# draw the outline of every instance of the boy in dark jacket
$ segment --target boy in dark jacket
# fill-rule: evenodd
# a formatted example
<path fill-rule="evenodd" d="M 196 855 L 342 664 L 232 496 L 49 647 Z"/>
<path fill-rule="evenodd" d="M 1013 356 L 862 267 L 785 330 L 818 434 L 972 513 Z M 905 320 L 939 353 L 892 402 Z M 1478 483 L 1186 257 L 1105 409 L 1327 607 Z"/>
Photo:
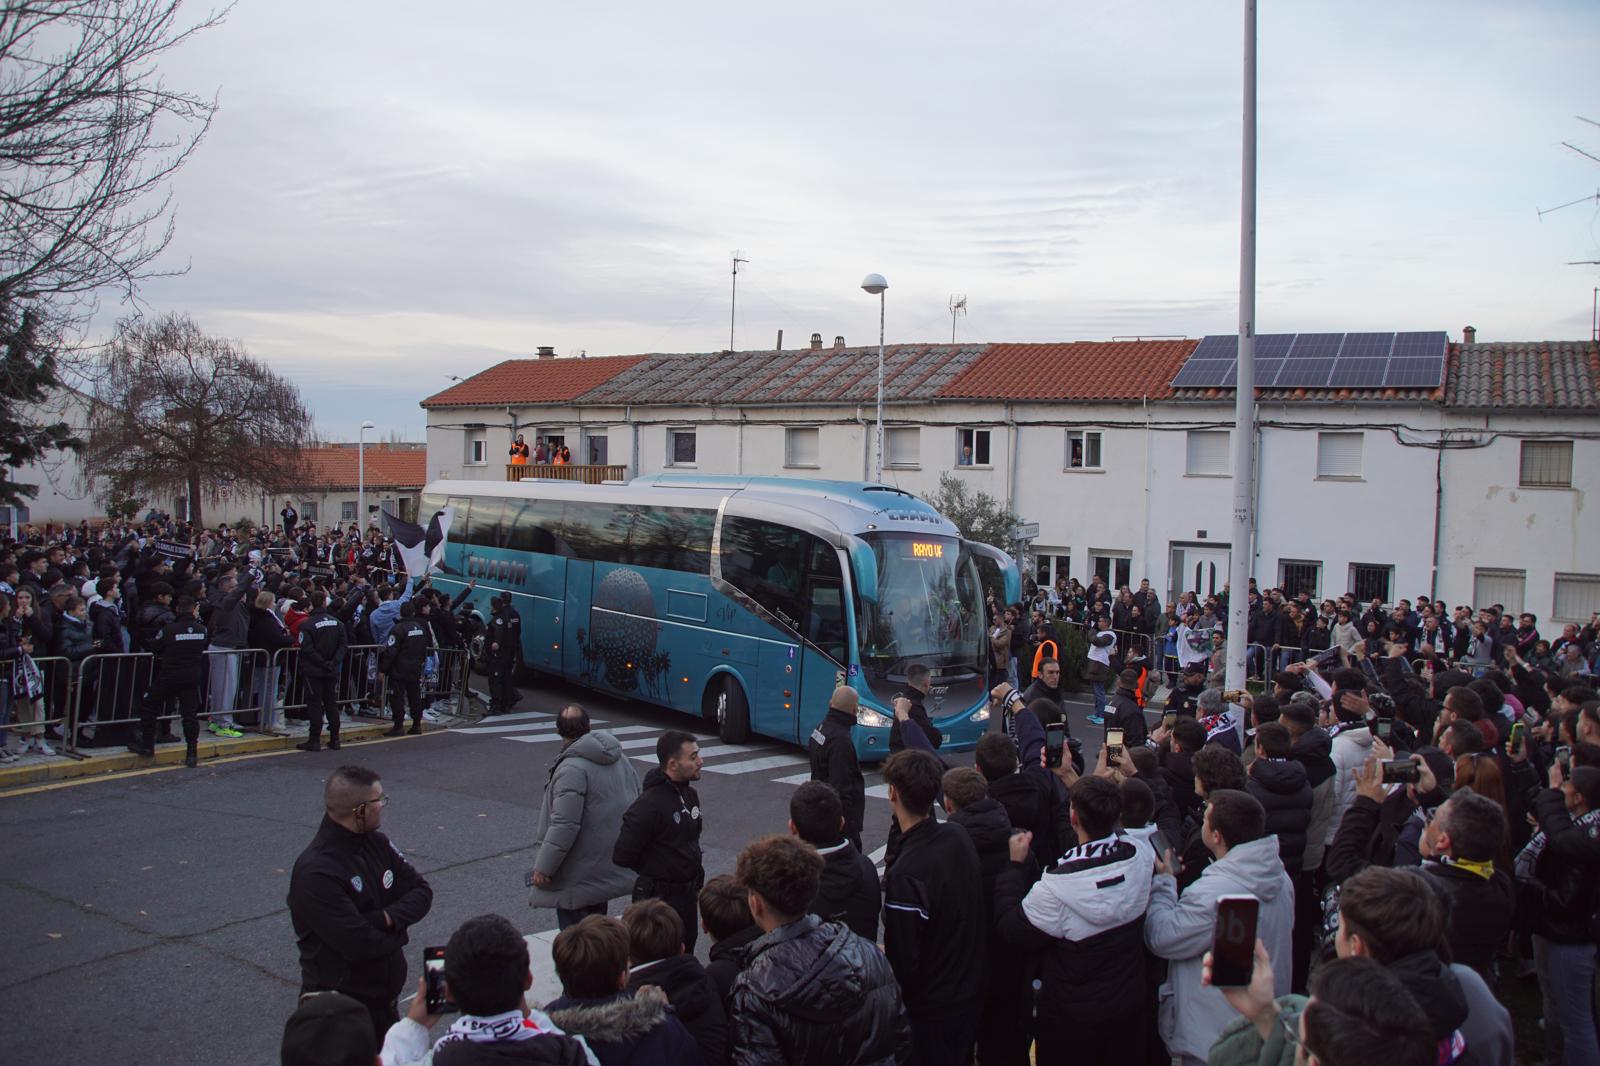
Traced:
<path fill-rule="evenodd" d="M 745 966 L 746 949 L 764 934 L 750 915 L 745 890 L 739 886 L 732 875 L 724 874 L 709 879 L 697 896 L 703 929 L 711 939 L 707 972 L 717 986 L 726 1014 L 731 1016 L 731 1001 L 734 982 Z"/>
<path fill-rule="evenodd" d="M 728 1061 L 728 1025 L 719 991 L 695 956 L 684 953 L 682 919 L 671 906 L 656 898 L 633 903 L 621 918 L 629 934 L 631 966 L 627 989 L 632 994 L 647 984 L 663 989 L 670 1005 L 700 1047 L 707 1066 L 721 1066 Z"/>
<path fill-rule="evenodd" d="M 853 740 L 853 729 L 857 721 L 859 698 L 857 691 L 849 686 L 839 686 L 830 696 L 828 713 L 807 740 L 812 781 L 829 783 L 838 795 L 846 820 L 845 837 L 858 851 L 861 847 L 861 834 L 864 822 L 865 796 L 864 780 Z"/>
<path fill-rule="evenodd" d="M 906 1061 L 912 1045 L 907 1016 L 892 967 L 875 946 L 836 923 L 826 922 L 805 911 L 820 882 L 822 861 L 811 846 L 792 836 L 768 836 L 749 845 L 738 856 L 735 878 L 747 889 L 750 912 L 765 934 L 749 947 L 747 966 L 734 983 L 734 1061 L 742 1066 L 795 1066 L 817 1062 L 836 1066 L 883 1066 Z"/>
<path fill-rule="evenodd" d="M 1277 837 L 1285 870 L 1293 878 L 1302 870 L 1308 832 L 1312 815 L 1313 794 L 1306 767 L 1292 758 L 1292 739 L 1287 727 L 1277 722 L 1268 722 L 1258 727 L 1255 740 L 1258 757 L 1250 763 L 1247 773 L 1247 791 L 1262 804 L 1266 814 L 1266 832 Z"/>
<path fill-rule="evenodd" d="M 815 848 L 825 863 L 816 892 L 807 909 L 826 921 L 841 922 L 868 941 L 876 942 L 881 892 L 876 866 L 843 837 L 846 820 L 842 813 L 839 798 L 829 785 L 812 780 L 799 786 L 791 797 L 789 831 Z"/>
<path fill-rule="evenodd" d="M 631 996 L 626 992 L 629 976 L 629 936 L 621 921 L 606 916 L 590 915 L 559 933 L 552 945 L 552 957 L 564 994 L 544 1008 L 550 1020 L 566 1034 L 583 1037 L 603 1066 L 703 1066 L 704 1059 L 698 1045 L 659 993 Z"/>
<path fill-rule="evenodd" d="M 974 1042 L 983 992 L 983 968 L 973 963 L 984 957 L 987 923 L 983 908 L 983 890 L 977 852 L 965 831 L 933 820 L 930 809 L 944 773 L 937 759 L 925 751 L 906 750 L 890 757 L 883 769 L 891 807 L 902 834 L 900 857 L 886 875 L 884 897 L 884 944 L 911 1018 L 915 1061 L 933 1066 L 966 1062 Z"/>

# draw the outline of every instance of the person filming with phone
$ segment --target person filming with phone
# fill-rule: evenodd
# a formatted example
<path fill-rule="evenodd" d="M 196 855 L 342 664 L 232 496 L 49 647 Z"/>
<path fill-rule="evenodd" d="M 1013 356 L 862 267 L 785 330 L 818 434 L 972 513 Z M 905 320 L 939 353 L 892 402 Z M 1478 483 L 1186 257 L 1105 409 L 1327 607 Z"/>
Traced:
<path fill-rule="evenodd" d="M 1275 978 L 1274 993 L 1280 996 L 1289 992 L 1294 896 L 1275 838 L 1265 835 L 1265 810 L 1248 792 L 1221 789 L 1208 795 L 1203 817 L 1202 838 L 1216 860 L 1179 896 L 1170 852 L 1156 864 L 1145 928 L 1145 943 L 1156 956 L 1170 961 L 1168 980 L 1161 990 L 1160 1034 L 1171 1054 L 1188 1066 L 1205 1062 L 1212 1046 L 1235 1014 L 1218 989 L 1201 984 L 1203 957 L 1222 933 L 1236 956 L 1239 942 L 1245 945 L 1246 970 L 1251 947 L 1259 937 L 1265 944 Z M 1232 899 L 1250 900 L 1254 904 L 1232 903 Z"/>

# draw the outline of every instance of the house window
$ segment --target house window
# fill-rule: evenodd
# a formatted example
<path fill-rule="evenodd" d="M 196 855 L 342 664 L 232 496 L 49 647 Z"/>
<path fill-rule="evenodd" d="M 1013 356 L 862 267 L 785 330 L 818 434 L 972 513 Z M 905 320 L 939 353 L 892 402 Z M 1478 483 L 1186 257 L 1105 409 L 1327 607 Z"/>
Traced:
<path fill-rule="evenodd" d="M 607 433 L 584 434 L 584 461 L 590 465 L 603 466 L 608 464 L 608 453 L 609 437 Z"/>
<path fill-rule="evenodd" d="M 1375 599 L 1385 603 L 1392 603 L 1391 595 L 1394 566 L 1388 565 L 1355 563 L 1350 566 L 1350 590 L 1359 603 L 1369 603 Z"/>
<path fill-rule="evenodd" d="M 1230 431 L 1191 430 L 1186 433 L 1186 476 L 1227 476 L 1230 472 L 1229 452 L 1230 442 Z"/>
<path fill-rule="evenodd" d="M 539 428 L 536 432 L 534 444 L 536 449 L 541 441 L 544 445 L 547 456 L 547 461 L 553 462 L 562 446 L 566 446 L 566 439 L 564 433 L 554 429 Z"/>
<path fill-rule="evenodd" d="M 1474 609 L 1481 609 L 1498 604 L 1507 612 L 1514 615 L 1522 613 L 1524 608 L 1526 572 L 1522 570 L 1491 568 L 1475 568 L 1474 573 Z"/>
<path fill-rule="evenodd" d="M 316 502 L 312 501 L 302 501 L 299 510 L 299 516 L 302 523 L 314 523 L 318 521 L 318 507 Z"/>
<path fill-rule="evenodd" d="M 1317 436 L 1317 478 L 1358 479 L 1362 478 L 1363 442 L 1364 434 L 1360 432 L 1320 432 Z"/>
<path fill-rule="evenodd" d="M 1286 597 L 1294 598 L 1304 592 L 1314 599 L 1319 597 L 1320 579 L 1322 566 L 1321 562 L 1297 560 L 1280 560 L 1279 569 L 1279 585 Z"/>
<path fill-rule="evenodd" d="M 1070 470 L 1102 470 L 1102 433 L 1098 431 L 1074 431 L 1066 432 L 1066 468 Z"/>
<path fill-rule="evenodd" d="M 991 465 L 991 433 L 990 429 L 962 428 L 958 432 L 958 444 L 957 465 L 962 466 L 982 466 L 986 467 Z"/>
<path fill-rule="evenodd" d="M 885 428 L 886 466 L 913 468 L 920 466 L 920 427 L 895 427 Z"/>
<path fill-rule="evenodd" d="M 1570 574 L 1557 573 L 1555 577 L 1553 615 L 1557 620 L 1587 623 L 1596 612 L 1600 612 L 1600 575 Z"/>
<path fill-rule="evenodd" d="M 487 463 L 488 454 L 486 437 L 481 430 L 469 430 L 466 440 L 466 448 L 465 463 L 469 465 L 483 465 Z"/>
<path fill-rule="evenodd" d="M 696 462 L 696 431 L 692 429 L 673 429 L 668 431 L 668 465 L 679 466 L 693 466 Z"/>
<path fill-rule="evenodd" d="M 785 466 L 790 467 L 816 468 L 819 464 L 819 441 L 820 431 L 818 427 L 786 427 L 785 432 Z"/>
<path fill-rule="evenodd" d="M 1035 579 L 1038 586 L 1053 588 L 1058 579 L 1070 579 L 1071 574 L 1070 570 L 1071 556 L 1066 549 L 1050 550 L 1035 554 Z"/>
<path fill-rule="evenodd" d="M 1130 583 L 1131 553 L 1123 551 L 1090 549 L 1090 562 L 1093 573 L 1101 578 L 1111 589 L 1116 590 Z"/>
<path fill-rule="evenodd" d="M 358 514 L 358 505 L 356 501 L 345 501 L 341 502 L 340 522 L 353 522 L 357 520 Z"/>
<path fill-rule="evenodd" d="M 1547 487 L 1570 488 L 1572 483 L 1573 441 L 1533 441 L 1521 442 L 1521 451 L 1519 485 L 1523 487 Z"/>

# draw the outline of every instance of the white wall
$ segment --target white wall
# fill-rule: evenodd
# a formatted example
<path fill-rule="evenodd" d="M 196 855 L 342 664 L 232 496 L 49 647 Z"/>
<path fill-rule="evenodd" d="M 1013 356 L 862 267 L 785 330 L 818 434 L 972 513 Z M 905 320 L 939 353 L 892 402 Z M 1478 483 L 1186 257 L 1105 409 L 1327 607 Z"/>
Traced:
<path fill-rule="evenodd" d="M 35 525 L 73 523 L 102 516 L 102 509 L 95 499 L 94 485 L 85 477 L 79 453 L 70 451 L 51 452 L 38 461 L 12 468 L 9 480 L 38 487 L 37 494 L 25 503 L 28 515 L 27 521 Z M 54 389 L 46 403 L 37 406 L 25 405 L 18 410 L 18 417 L 26 423 L 43 424 L 65 421 L 79 438 L 87 437 L 87 406 L 82 396 L 65 389 Z"/>
<path fill-rule="evenodd" d="M 1525 488 L 1520 486 L 1521 439 L 1496 434 L 1514 432 L 1557 435 L 1575 430 L 1592 433 L 1600 424 L 1594 418 L 1509 416 L 1495 415 L 1491 419 L 1455 417 L 1450 424 L 1460 437 L 1486 446 L 1445 451 L 1440 594 L 1449 603 L 1471 602 L 1476 568 L 1525 570 L 1524 609 L 1537 614 L 1542 634 L 1557 635 L 1560 622 L 1588 620 L 1553 617 L 1554 586 L 1557 573 L 1600 575 L 1600 515 L 1586 505 L 1590 496 L 1600 492 L 1600 441 L 1574 439 L 1571 488 Z"/>

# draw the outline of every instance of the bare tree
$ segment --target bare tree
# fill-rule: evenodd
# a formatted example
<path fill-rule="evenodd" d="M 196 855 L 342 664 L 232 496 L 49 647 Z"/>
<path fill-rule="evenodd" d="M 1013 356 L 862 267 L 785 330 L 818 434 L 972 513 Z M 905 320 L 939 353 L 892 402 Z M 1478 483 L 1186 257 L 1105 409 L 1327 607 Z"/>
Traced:
<path fill-rule="evenodd" d="M 37 424 L 38 411 L 63 378 L 82 378 L 93 365 L 64 340 L 94 312 L 97 293 L 109 287 L 132 299 L 141 280 L 166 272 L 155 263 L 173 239 L 173 216 L 168 181 L 200 143 L 215 111 L 215 101 L 168 88 L 157 69 L 166 53 L 221 20 L 226 8 L 194 22 L 179 21 L 180 0 L 0 0 L 0 345 L 6 350 L 0 392 L 0 451 L 9 466 L 42 461 L 49 452 L 77 445 L 65 423 Z M 7 479 L 0 483 L 0 504 L 17 504 L 36 494 L 37 487 Z"/>
<path fill-rule="evenodd" d="M 206 336 L 188 316 L 167 315 L 156 319 L 124 322 L 107 352 L 90 419 L 88 466 L 91 475 L 107 477 L 130 492 L 187 495 L 192 523 L 202 524 L 202 499 L 219 499 L 241 490 L 294 482 L 301 476 L 302 449 L 312 422 L 296 388 L 228 340 Z"/>

